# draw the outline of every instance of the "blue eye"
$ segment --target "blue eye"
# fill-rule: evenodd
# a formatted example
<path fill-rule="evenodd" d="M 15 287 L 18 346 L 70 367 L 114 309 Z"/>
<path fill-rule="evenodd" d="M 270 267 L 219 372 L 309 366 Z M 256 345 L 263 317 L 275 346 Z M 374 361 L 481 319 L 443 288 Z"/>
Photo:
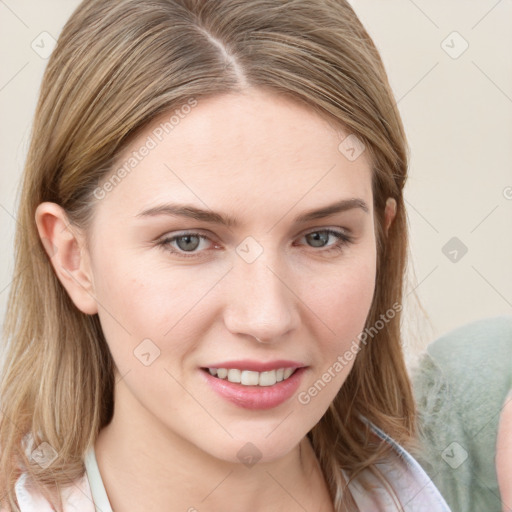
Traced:
<path fill-rule="evenodd" d="M 184 233 L 170 237 L 165 238 L 157 243 L 157 244 L 172 253 L 178 254 L 184 257 L 194 257 L 198 255 L 198 251 L 194 251 L 199 247 L 201 240 L 205 241 L 209 240 L 207 236 L 197 233 L 189 232 L 191 233 Z M 177 244 L 177 248 L 171 245 L 173 243 Z"/>
<path fill-rule="evenodd" d="M 342 232 L 330 229 L 324 229 L 310 232 L 303 236 L 309 241 L 313 243 L 312 247 L 326 247 L 328 241 L 331 236 L 335 237 L 337 241 L 329 246 L 330 248 L 321 252 L 340 251 L 348 244 L 353 242 L 353 239 L 349 236 Z"/>
<path fill-rule="evenodd" d="M 196 250 L 201 245 L 201 241 L 208 241 L 214 243 L 206 236 L 196 232 L 187 232 L 164 238 L 156 242 L 156 244 L 169 252 L 184 258 L 199 257 L 208 249 L 200 250 Z M 307 233 L 301 237 L 307 240 L 310 247 L 321 249 L 313 252 L 323 253 L 340 252 L 348 245 L 353 242 L 353 238 L 343 232 L 330 229 L 322 229 Z M 331 236 L 336 239 L 334 243 L 329 245 L 328 243 Z"/>

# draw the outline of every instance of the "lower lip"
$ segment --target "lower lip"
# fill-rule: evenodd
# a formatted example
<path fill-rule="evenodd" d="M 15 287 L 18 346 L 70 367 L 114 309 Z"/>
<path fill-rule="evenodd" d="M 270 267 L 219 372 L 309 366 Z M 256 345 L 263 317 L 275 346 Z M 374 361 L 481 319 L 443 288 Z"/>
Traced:
<path fill-rule="evenodd" d="M 303 367 L 296 370 L 289 378 L 271 386 L 247 386 L 212 376 L 208 371 L 200 370 L 207 382 L 216 393 L 237 406 L 247 409 L 259 410 L 270 409 L 279 406 L 293 396 L 300 384 L 304 372 L 307 368 Z"/>

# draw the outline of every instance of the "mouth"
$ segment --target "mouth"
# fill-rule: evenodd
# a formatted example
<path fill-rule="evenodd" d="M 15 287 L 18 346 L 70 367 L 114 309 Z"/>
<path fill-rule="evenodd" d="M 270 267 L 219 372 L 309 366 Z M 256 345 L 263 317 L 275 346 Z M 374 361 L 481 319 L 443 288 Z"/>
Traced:
<path fill-rule="evenodd" d="M 238 368 L 202 368 L 203 371 L 207 372 L 212 376 L 220 380 L 224 380 L 244 386 L 251 386 L 268 387 L 287 380 L 297 371 L 298 367 L 284 367 L 261 372 Z"/>
<path fill-rule="evenodd" d="M 234 405 L 245 409 L 262 410 L 274 408 L 290 400 L 299 387 L 309 367 L 297 362 L 286 360 L 275 361 L 268 363 L 263 363 L 252 360 L 239 360 L 241 361 L 219 362 L 200 369 L 205 381 L 209 388 L 222 398 Z"/>

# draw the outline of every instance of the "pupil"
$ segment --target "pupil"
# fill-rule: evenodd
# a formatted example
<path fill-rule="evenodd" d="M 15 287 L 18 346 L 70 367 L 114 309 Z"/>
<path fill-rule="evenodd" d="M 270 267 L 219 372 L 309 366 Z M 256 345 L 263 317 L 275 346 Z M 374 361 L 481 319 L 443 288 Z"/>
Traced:
<path fill-rule="evenodd" d="M 315 233 L 311 233 L 305 236 L 307 237 L 309 242 L 314 242 L 311 244 L 315 247 L 321 247 L 327 243 L 329 235 L 328 233 L 321 232 L 317 232 Z"/>
<path fill-rule="evenodd" d="M 180 237 L 176 240 L 177 244 L 181 250 L 188 251 L 190 251 L 196 249 L 199 244 L 199 237 L 191 235 L 185 235 Z M 180 242 L 182 241 L 185 240 L 185 244 L 181 244 Z M 192 242 L 190 241 L 193 240 Z"/>

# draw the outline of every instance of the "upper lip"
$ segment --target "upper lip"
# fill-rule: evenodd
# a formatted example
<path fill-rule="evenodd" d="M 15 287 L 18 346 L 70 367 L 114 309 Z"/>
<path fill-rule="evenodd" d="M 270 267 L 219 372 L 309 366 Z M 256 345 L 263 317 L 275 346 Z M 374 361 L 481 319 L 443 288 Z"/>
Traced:
<path fill-rule="evenodd" d="M 274 370 L 282 368 L 295 368 L 293 369 L 304 367 L 305 365 L 297 361 L 285 360 L 277 360 L 264 362 L 253 360 L 235 360 L 233 361 L 228 361 L 212 364 L 205 367 L 206 368 L 214 368 L 237 369 L 261 372 Z"/>

